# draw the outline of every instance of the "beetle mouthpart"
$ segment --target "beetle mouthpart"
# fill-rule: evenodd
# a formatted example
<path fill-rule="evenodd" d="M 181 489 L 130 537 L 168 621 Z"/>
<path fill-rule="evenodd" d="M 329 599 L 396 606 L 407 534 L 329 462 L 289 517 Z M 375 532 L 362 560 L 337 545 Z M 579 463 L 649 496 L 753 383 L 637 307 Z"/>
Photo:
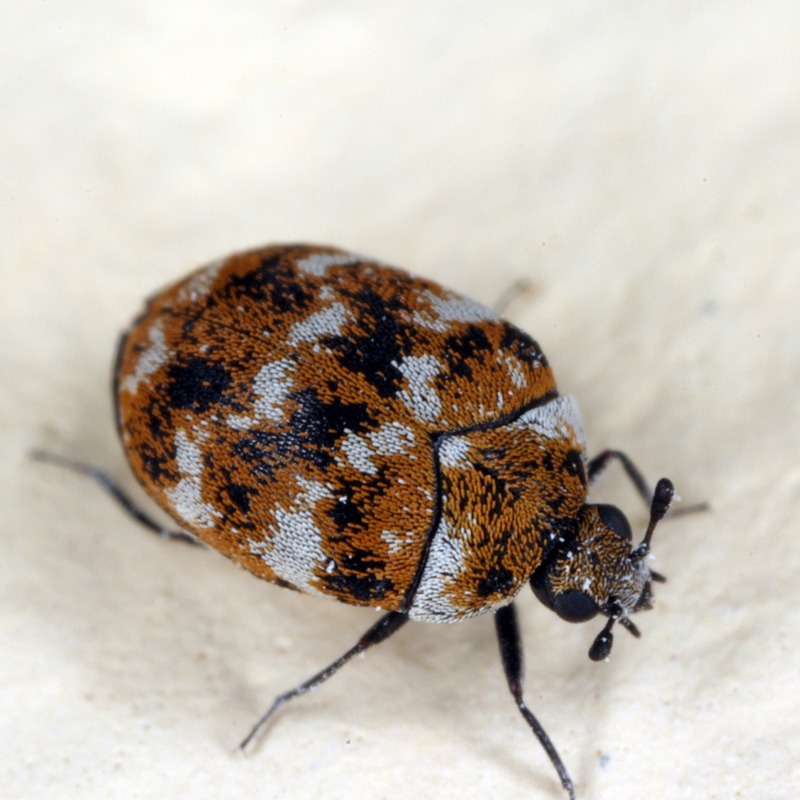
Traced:
<path fill-rule="evenodd" d="M 650 580 L 646 581 L 639 599 L 634 607 L 634 611 L 651 610 L 653 607 L 653 596 L 651 580 L 652 580 L 652 575 Z"/>
<path fill-rule="evenodd" d="M 657 483 L 651 503 L 649 523 L 642 541 L 631 554 L 631 561 L 638 561 L 644 559 L 649 553 L 650 542 L 656 525 L 666 514 L 675 493 L 674 486 L 668 478 L 662 478 Z"/>

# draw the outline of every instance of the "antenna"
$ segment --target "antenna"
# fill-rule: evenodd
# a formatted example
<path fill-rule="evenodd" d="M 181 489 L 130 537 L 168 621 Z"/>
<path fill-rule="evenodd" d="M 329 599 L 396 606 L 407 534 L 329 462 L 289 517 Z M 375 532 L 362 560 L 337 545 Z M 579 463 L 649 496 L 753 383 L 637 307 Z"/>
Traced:
<path fill-rule="evenodd" d="M 662 478 L 657 483 L 651 504 L 650 519 L 643 540 L 631 554 L 631 559 L 635 561 L 643 560 L 649 553 L 650 542 L 657 523 L 661 521 L 667 512 L 675 492 L 672 482 L 666 478 Z"/>

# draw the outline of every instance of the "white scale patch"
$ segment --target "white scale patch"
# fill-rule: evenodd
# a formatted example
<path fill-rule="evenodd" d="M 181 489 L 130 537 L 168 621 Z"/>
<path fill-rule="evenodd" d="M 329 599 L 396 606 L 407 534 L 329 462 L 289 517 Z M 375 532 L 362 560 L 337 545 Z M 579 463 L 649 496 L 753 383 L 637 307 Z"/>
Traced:
<path fill-rule="evenodd" d="M 341 334 L 343 327 L 352 317 L 351 313 L 342 303 L 337 303 L 311 315 L 302 321 L 294 325 L 287 339 L 289 345 L 295 346 L 300 342 L 315 342 L 323 336 Z"/>
<path fill-rule="evenodd" d="M 365 439 L 349 431 L 342 443 L 342 448 L 350 465 L 362 474 L 375 474 L 379 471 L 370 459 L 374 453 Z"/>
<path fill-rule="evenodd" d="M 422 356 L 410 356 L 398 363 L 393 361 L 393 365 L 399 370 L 409 384 L 398 396 L 417 418 L 424 420 L 431 421 L 438 419 L 441 413 L 442 407 L 441 400 L 434 390 L 433 379 L 438 376 L 444 367 L 433 355 L 424 355 Z"/>
<path fill-rule="evenodd" d="M 452 585 L 463 571 L 469 556 L 466 544 L 470 533 L 470 529 L 462 528 L 456 531 L 450 530 L 445 518 L 442 518 L 432 542 L 429 558 L 418 589 L 409 612 L 409 618 L 432 622 L 453 622 L 490 611 L 512 602 L 514 595 L 506 597 L 490 606 L 486 605 L 478 610 L 455 607 L 449 598 L 449 593 Z"/>
<path fill-rule="evenodd" d="M 202 452 L 199 446 L 195 442 L 191 441 L 187 435 L 183 430 L 179 430 L 176 435 L 175 439 L 176 457 L 177 464 L 180 471 L 184 476 L 200 477 L 203 469 Z"/>
<path fill-rule="evenodd" d="M 231 415 L 226 418 L 226 424 L 236 430 L 247 430 L 257 423 L 259 419 L 266 419 L 276 423 L 284 420 L 285 404 L 293 388 L 293 381 L 288 375 L 295 365 L 293 361 L 285 359 L 266 364 L 260 369 L 253 382 L 253 391 L 258 397 L 253 406 L 254 416 Z"/>
<path fill-rule="evenodd" d="M 332 266 L 345 266 L 356 263 L 362 260 L 353 254 L 345 253 L 316 253 L 298 261 L 297 268 L 305 273 L 319 277 L 324 277 L 327 269 Z"/>
<path fill-rule="evenodd" d="M 203 461 L 202 452 L 197 443 L 192 441 L 183 430 L 179 430 L 175 436 L 176 458 L 177 464 L 182 476 L 179 482 L 171 489 L 166 490 L 165 493 L 177 514 L 190 525 L 205 527 L 213 527 L 221 515 L 214 507 L 202 500 L 202 481 Z"/>
<path fill-rule="evenodd" d="M 409 617 L 413 619 L 434 622 L 443 622 L 454 621 L 460 617 L 458 611 L 448 599 L 449 589 L 455 578 L 461 571 L 468 554 L 464 546 L 464 540 L 449 530 L 446 519 L 442 518 L 434 537 L 426 566 L 423 575 L 409 611 Z"/>
<path fill-rule="evenodd" d="M 449 467 L 460 468 L 469 467 L 471 463 L 467 456 L 471 448 L 471 446 L 467 438 L 463 436 L 450 436 L 443 439 L 438 451 L 439 460 L 442 466 Z"/>
<path fill-rule="evenodd" d="M 365 436 L 360 436 L 349 431 L 342 443 L 342 448 L 350 465 L 363 474 L 376 474 L 378 469 L 371 459 L 375 456 L 401 455 L 413 446 L 415 439 L 413 431 L 407 426 L 400 423 L 387 423 L 376 431 L 371 432 Z"/>
<path fill-rule="evenodd" d="M 321 546 L 322 534 L 314 520 L 314 507 L 319 500 L 334 497 L 331 488 L 321 483 L 297 477 L 297 483 L 300 489 L 289 507 L 278 505 L 271 510 L 277 524 L 269 526 L 267 535 L 257 540 L 249 540 L 250 552 L 260 557 L 281 577 L 300 589 L 313 594 L 322 594 L 311 585 L 315 569 L 324 563 L 328 572 L 332 571 L 331 561 Z"/>
<path fill-rule="evenodd" d="M 226 262 L 228 258 L 223 258 L 209 264 L 189 278 L 189 279 L 181 288 L 178 294 L 178 301 L 182 303 L 196 303 L 203 297 L 207 296 L 219 272 Z"/>
<path fill-rule="evenodd" d="M 513 385 L 518 388 L 522 388 L 526 386 L 527 382 L 525 374 L 520 360 L 513 356 L 508 355 L 497 360 L 504 360 L 508 373 Z"/>
<path fill-rule="evenodd" d="M 161 320 L 157 320 L 148 331 L 150 346 L 142 352 L 137 362 L 134 373 L 125 377 L 122 383 L 122 388 L 134 395 L 140 383 L 154 373 L 166 362 L 170 355 L 163 330 Z"/>
<path fill-rule="evenodd" d="M 370 440 L 379 455 L 398 455 L 406 452 L 413 447 L 416 439 L 414 432 L 411 428 L 401 423 L 391 422 L 382 425 L 379 429 L 368 434 Z"/>
<path fill-rule="evenodd" d="M 499 316 L 489 308 L 470 299 L 452 292 L 448 292 L 445 298 L 426 290 L 420 296 L 423 301 L 427 301 L 430 305 L 430 310 L 416 310 L 412 317 L 413 321 L 421 327 L 439 332 L 446 332 L 450 324 L 454 322 L 465 323 L 479 322 L 489 320 L 498 320 Z"/>
<path fill-rule="evenodd" d="M 552 401 L 528 411 L 512 424 L 516 426 L 523 426 L 533 428 L 539 435 L 549 439 L 567 439 L 576 442 L 585 453 L 586 448 L 585 437 L 577 405 L 573 397 L 565 395 L 556 397 Z"/>

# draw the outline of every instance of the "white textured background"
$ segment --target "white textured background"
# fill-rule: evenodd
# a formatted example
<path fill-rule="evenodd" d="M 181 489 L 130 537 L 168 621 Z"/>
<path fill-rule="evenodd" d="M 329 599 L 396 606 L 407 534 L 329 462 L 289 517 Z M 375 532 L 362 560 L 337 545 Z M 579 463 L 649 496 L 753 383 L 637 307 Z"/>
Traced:
<path fill-rule="evenodd" d="M 146 295 L 196 264 L 241 247 L 293 238 L 342 245 L 412 268 L 489 303 L 520 276 L 534 285 L 508 312 L 544 346 L 563 389 L 578 396 L 592 449 L 614 446 L 627 450 L 652 479 L 667 473 L 688 501 L 709 500 L 713 511 L 662 525 L 656 538 L 657 568 L 670 575 L 638 642 L 619 632 L 611 664 L 592 664 L 584 655 L 599 625 L 567 626 L 525 593 L 520 604 L 528 655 L 528 697 L 571 768 L 580 798 L 796 798 L 800 792 L 800 458 L 800 11 L 795 1 L 739 2 L 330 2 L 3 0 L 0 63 L 1 306 L 0 795 L 11 798 L 411 798 L 562 797 L 555 775 L 507 697 L 489 618 L 449 627 L 413 625 L 284 713 L 252 758 L 237 757 L 234 746 L 273 695 L 315 670 L 350 645 L 375 615 L 264 585 L 213 554 L 158 541 L 130 522 L 90 481 L 25 459 L 32 445 L 104 465 L 131 486 L 112 425 L 108 372 L 116 337 Z M 597 494 L 620 502 L 640 528 L 647 513 L 614 469 Z"/>

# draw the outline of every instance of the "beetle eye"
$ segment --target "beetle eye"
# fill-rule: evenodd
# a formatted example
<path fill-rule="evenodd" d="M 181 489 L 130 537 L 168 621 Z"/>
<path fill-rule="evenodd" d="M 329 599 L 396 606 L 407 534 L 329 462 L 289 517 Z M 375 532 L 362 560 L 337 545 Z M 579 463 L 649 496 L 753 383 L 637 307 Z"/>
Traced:
<path fill-rule="evenodd" d="M 578 590 L 567 590 L 556 597 L 553 603 L 553 610 L 565 621 L 577 623 L 586 621 L 594 617 L 599 611 L 597 604 L 588 594 Z"/>
<path fill-rule="evenodd" d="M 611 505 L 599 504 L 596 507 L 601 520 L 604 525 L 629 542 L 632 541 L 632 532 L 628 521 L 622 512 L 616 507 Z"/>

